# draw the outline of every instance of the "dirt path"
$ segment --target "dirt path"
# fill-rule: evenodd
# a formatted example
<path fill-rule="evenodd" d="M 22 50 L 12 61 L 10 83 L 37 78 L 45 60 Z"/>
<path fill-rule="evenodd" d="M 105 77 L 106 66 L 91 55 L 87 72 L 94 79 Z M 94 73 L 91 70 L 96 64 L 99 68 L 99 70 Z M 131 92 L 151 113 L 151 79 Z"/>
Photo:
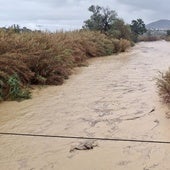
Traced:
<path fill-rule="evenodd" d="M 35 134 L 62 135 L 76 136 L 99 137 L 119 138 L 149 140 L 155 140 L 170 141 L 170 120 L 165 117 L 170 111 L 161 103 L 156 91 L 155 81 L 154 79 L 158 74 L 158 70 L 165 71 L 170 65 L 170 43 L 164 41 L 143 43 L 137 45 L 129 52 L 115 56 L 91 59 L 89 67 L 78 69 L 78 74 L 73 75 L 64 85 L 56 87 L 49 87 L 36 91 L 32 100 L 20 102 L 5 102 L 0 105 L 0 132 L 28 133 Z M 125 142 L 103 141 L 97 141 L 98 147 L 88 151 L 80 150 L 69 152 L 71 147 L 85 141 L 76 139 L 41 138 L 37 137 L 7 136 L 0 136 L 0 170 L 32 170 L 37 169 L 46 170 L 50 169 L 59 170 L 153 170 L 170 170 L 170 145 L 166 144 L 137 143 Z"/>

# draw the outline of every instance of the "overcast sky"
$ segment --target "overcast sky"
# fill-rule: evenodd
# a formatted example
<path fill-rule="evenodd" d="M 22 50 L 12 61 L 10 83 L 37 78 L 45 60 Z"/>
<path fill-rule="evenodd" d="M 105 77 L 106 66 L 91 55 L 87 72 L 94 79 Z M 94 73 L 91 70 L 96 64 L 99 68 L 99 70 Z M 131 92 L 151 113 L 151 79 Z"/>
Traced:
<path fill-rule="evenodd" d="M 84 21 L 88 19 L 90 15 L 88 11 L 88 7 L 93 4 L 94 5 L 99 5 L 104 7 L 108 7 L 111 9 L 116 11 L 119 17 L 124 19 L 126 23 L 130 23 L 132 19 L 142 18 L 146 24 L 150 22 L 155 21 L 159 19 L 170 19 L 170 4 L 169 6 L 170 1 L 166 0 L 107 0 L 0 0 L 0 26 L 8 26 L 14 24 L 18 24 L 23 27 L 24 26 L 34 29 L 36 28 L 39 29 L 58 30 L 62 29 L 67 30 L 77 29 L 82 27 Z"/>

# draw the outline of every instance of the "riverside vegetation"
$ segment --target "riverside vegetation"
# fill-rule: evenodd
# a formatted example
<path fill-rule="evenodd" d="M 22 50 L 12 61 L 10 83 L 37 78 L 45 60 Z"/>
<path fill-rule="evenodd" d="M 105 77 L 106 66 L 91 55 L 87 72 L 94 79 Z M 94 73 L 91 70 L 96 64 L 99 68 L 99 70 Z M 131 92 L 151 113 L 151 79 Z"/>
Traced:
<path fill-rule="evenodd" d="M 128 40 L 122 39 L 109 38 L 105 35 L 98 32 L 88 31 L 78 31 L 63 33 L 62 32 L 53 34 L 49 33 L 38 32 L 30 33 L 21 33 L 5 32 L 1 30 L 0 33 L 0 99 L 3 100 L 10 99 L 29 98 L 30 94 L 28 90 L 28 85 L 36 84 L 53 85 L 58 85 L 63 83 L 64 79 L 67 79 L 70 74 L 73 67 L 85 65 L 87 58 L 93 57 L 110 55 L 114 53 L 121 52 L 125 51 L 130 46 L 130 42 Z"/>
<path fill-rule="evenodd" d="M 160 75 L 157 80 L 157 86 L 159 90 L 159 94 L 161 98 L 162 98 L 165 103 L 170 103 L 170 67 L 169 70 L 164 73 L 160 73 Z"/>
<path fill-rule="evenodd" d="M 74 67 L 86 65 L 86 60 L 91 57 L 104 56 L 110 55 L 116 53 L 123 52 L 133 44 L 133 38 L 137 36 L 137 32 L 133 33 L 133 27 L 124 23 L 122 19 L 117 18 L 115 11 L 112 11 L 107 8 L 104 8 L 92 5 L 88 10 L 93 13 L 90 19 L 86 21 L 83 29 L 75 31 L 50 33 L 51 32 L 32 31 L 25 28 L 21 29 L 15 26 L 8 28 L 1 28 L 0 31 L 0 100 L 13 100 L 30 98 L 31 94 L 29 90 L 30 85 L 58 85 L 63 83 L 65 78 L 66 80 L 71 73 Z M 144 27 L 142 20 L 140 20 L 141 24 L 139 28 Z M 137 21 L 132 24 L 137 24 Z"/>
<path fill-rule="evenodd" d="M 157 85 L 159 92 L 159 94 L 162 99 L 162 101 L 169 104 L 170 102 L 170 68 L 164 73 L 160 72 L 160 74 L 158 78 L 157 79 Z M 170 41 L 170 30 L 167 30 L 167 34 L 164 39 L 167 41 Z"/>

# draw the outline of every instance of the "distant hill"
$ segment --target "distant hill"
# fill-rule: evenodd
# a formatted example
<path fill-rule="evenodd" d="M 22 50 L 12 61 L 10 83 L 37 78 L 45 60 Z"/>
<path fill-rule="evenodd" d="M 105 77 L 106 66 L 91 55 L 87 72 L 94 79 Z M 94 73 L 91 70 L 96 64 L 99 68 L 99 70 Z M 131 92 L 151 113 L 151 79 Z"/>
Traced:
<path fill-rule="evenodd" d="M 160 20 L 147 24 L 146 27 L 148 29 L 153 29 L 166 30 L 170 30 L 170 20 L 163 19 L 161 20 Z"/>

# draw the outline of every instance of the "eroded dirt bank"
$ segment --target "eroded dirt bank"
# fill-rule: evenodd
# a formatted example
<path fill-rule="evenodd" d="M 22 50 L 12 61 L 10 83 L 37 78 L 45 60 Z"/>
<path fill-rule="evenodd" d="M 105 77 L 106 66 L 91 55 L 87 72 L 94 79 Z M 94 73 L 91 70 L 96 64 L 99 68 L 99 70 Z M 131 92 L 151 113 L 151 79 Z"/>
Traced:
<path fill-rule="evenodd" d="M 64 85 L 56 87 L 49 87 L 35 91 L 33 99 L 21 102 L 5 102 L 0 105 L 0 132 L 28 133 L 37 134 L 60 135 L 119 138 L 134 139 L 170 141 L 170 119 L 166 119 L 166 114 L 170 113 L 169 109 L 161 103 L 156 91 L 155 80 L 159 70 L 164 71 L 170 66 L 170 43 L 163 41 L 156 42 L 140 43 L 128 52 L 117 56 L 112 56 L 101 58 L 91 59 L 89 67 L 79 69 L 78 73 L 72 76 Z M 71 146 L 78 144 L 83 140 L 73 139 L 41 138 L 37 137 L 8 136 L 0 136 L 0 170 L 29 170 L 38 169 L 45 170 L 49 169 L 66 170 L 154 170 L 170 170 L 170 145 L 160 144 L 101 141 L 97 141 L 98 147 L 88 151 L 79 151 L 69 152 Z"/>

